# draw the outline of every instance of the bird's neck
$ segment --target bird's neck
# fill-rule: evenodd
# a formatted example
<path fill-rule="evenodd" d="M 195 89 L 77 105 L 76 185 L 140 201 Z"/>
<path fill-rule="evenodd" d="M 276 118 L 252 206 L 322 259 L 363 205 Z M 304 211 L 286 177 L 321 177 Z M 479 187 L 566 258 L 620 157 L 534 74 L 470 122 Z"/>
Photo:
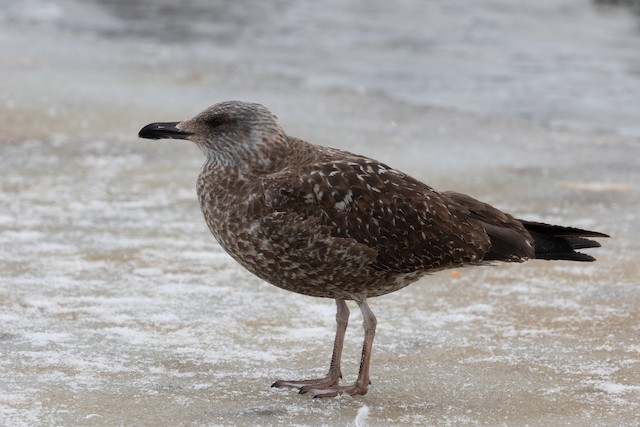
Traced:
<path fill-rule="evenodd" d="M 203 149 L 206 157 L 205 169 L 213 169 L 230 171 L 232 170 L 245 176 L 258 176 L 273 173 L 285 168 L 290 161 L 293 145 L 297 142 L 283 133 L 271 134 L 267 137 L 254 138 L 250 141 L 246 141 L 242 146 L 235 145 L 232 149 L 222 146 L 215 149 Z"/>
<path fill-rule="evenodd" d="M 259 127 L 243 135 L 231 135 L 227 138 L 221 138 L 213 144 L 206 143 L 198 144 L 205 155 L 207 164 L 214 167 L 247 169 L 248 171 L 253 170 L 257 172 L 271 170 L 274 166 L 274 153 L 282 153 L 280 157 L 287 157 L 284 148 L 287 144 L 288 138 L 280 126 L 276 125 L 272 128 Z"/>

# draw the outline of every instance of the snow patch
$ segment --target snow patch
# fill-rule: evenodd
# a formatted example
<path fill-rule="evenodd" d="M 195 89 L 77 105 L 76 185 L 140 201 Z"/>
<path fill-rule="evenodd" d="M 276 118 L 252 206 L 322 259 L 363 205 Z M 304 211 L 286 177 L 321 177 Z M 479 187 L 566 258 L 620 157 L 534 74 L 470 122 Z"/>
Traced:
<path fill-rule="evenodd" d="M 367 405 L 360 407 L 357 412 L 354 422 L 355 427 L 365 427 L 369 426 L 367 421 L 370 409 Z"/>
<path fill-rule="evenodd" d="M 597 385 L 597 388 L 609 394 L 621 394 L 631 392 L 640 392 L 640 386 L 636 385 L 627 385 L 615 383 L 602 383 Z"/>

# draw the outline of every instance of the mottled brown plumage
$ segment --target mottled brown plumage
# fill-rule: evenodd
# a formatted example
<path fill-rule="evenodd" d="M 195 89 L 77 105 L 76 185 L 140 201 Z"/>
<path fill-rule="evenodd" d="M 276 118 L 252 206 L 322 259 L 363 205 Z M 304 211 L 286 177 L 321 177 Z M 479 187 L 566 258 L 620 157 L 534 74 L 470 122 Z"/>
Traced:
<path fill-rule="evenodd" d="M 261 105 L 233 101 L 217 104 L 191 119 L 180 122 L 151 124 L 139 131 L 142 138 L 179 138 L 191 140 L 201 148 L 207 158 L 197 181 L 197 194 L 207 225 L 222 247 L 244 267 L 269 283 L 284 289 L 312 296 L 336 299 L 338 328 L 330 370 L 326 378 L 301 381 L 277 381 L 274 386 L 298 387 L 319 397 L 334 396 L 341 393 L 366 394 L 369 383 L 368 368 L 376 321 L 367 304 L 367 298 L 387 294 L 408 285 L 427 273 L 451 267 L 494 261 L 520 262 L 530 258 L 594 260 L 587 255 L 578 253 L 573 249 L 598 246 L 597 242 L 583 237 L 607 237 L 601 233 L 521 221 L 491 206 L 459 193 L 439 192 L 401 172 L 375 160 L 343 151 L 311 144 L 287 135 L 271 112 Z M 365 324 L 365 341 L 360 373 L 355 384 L 339 388 L 341 350 L 349 314 L 345 300 L 355 300 L 362 310 Z"/>

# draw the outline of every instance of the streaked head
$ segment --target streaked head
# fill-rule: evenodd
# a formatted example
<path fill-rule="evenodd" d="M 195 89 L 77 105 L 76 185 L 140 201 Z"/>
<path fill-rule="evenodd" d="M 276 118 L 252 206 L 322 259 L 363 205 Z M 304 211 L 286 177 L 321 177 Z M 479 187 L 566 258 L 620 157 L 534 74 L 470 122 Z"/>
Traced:
<path fill-rule="evenodd" d="M 226 101 L 212 106 L 192 118 L 178 122 L 165 122 L 149 124 L 140 130 L 139 137 L 150 139 L 187 139 L 197 144 L 205 154 L 208 160 L 225 166 L 238 164 L 249 160 L 255 155 L 261 145 L 277 140 L 284 136 L 284 132 L 278 123 L 276 117 L 265 107 L 259 104 L 239 101 Z"/>

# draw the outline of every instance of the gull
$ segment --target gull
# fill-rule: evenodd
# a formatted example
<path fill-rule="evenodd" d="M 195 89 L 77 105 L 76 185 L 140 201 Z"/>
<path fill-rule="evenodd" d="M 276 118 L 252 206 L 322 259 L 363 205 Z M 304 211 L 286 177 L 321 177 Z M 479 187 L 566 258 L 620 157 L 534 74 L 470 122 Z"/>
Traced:
<path fill-rule="evenodd" d="M 333 148 L 312 144 L 287 134 L 273 113 L 260 104 L 237 101 L 220 102 L 185 121 L 149 124 L 140 130 L 138 137 L 152 139 L 185 139 L 194 143 L 204 152 L 205 160 L 197 180 L 197 195 L 206 224 L 221 246 L 242 266 L 263 280 L 280 288 L 305 295 L 335 299 L 337 328 L 329 370 L 325 377 L 305 380 L 277 380 L 272 387 L 292 387 L 316 397 L 366 394 L 370 383 L 369 369 L 377 320 L 369 306 L 368 299 L 390 293 L 405 287 L 427 274 L 444 269 L 497 262 L 522 262 L 530 259 L 561 260 L 590 262 L 595 258 L 576 250 L 601 246 L 593 238 L 609 237 L 603 233 L 518 219 L 470 196 L 452 191 L 440 192 L 402 172 L 374 159 Z M 354 384 L 341 385 L 341 356 L 349 317 L 348 300 L 355 301 L 362 312 L 364 337 L 359 373 Z"/>

